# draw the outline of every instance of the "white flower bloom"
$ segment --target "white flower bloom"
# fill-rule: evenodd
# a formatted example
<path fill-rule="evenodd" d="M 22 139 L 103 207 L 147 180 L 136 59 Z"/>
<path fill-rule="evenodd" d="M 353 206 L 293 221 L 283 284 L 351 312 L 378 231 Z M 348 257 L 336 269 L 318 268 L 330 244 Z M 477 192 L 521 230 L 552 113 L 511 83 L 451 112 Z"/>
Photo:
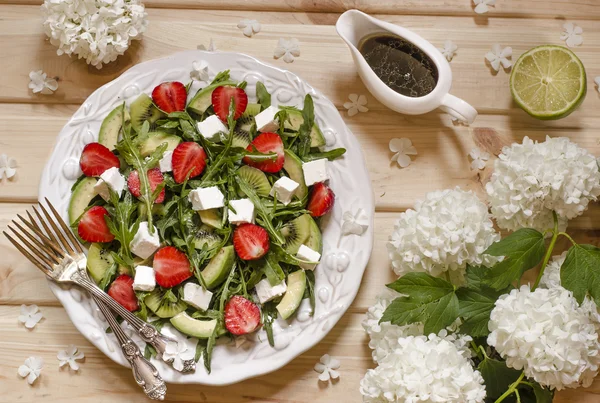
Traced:
<path fill-rule="evenodd" d="M 46 95 L 51 95 L 57 90 L 58 86 L 57 80 L 54 78 L 48 78 L 46 73 L 41 70 L 36 71 L 31 71 L 29 74 L 30 82 L 28 86 L 32 91 L 34 93 L 40 93 Z"/>
<path fill-rule="evenodd" d="M 18 318 L 19 321 L 24 324 L 26 328 L 30 329 L 34 328 L 39 321 L 43 318 L 43 316 L 39 309 L 37 305 L 33 304 L 28 306 L 22 304 L 20 308 L 21 313 Z"/>
<path fill-rule="evenodd" d="M 237 27 L 242 30 L 243 34 L 248 37 L 252 37 L 254 34 L 259 33 L 261 29 L 261 25 L 260 24 L 257 20 L 249 19 L 243 19 L 238 23 Z"/>
<path fill-rule="evenodd" d="M 291 63 L 294 61 L 294 57 L 300 57 L 300 43 L 296 38 L 292 38 L 288 40 L 280 38 L 277 46 L 274 51 L 274 58 L 277 59 L 283 57 L 283 60 L 287 63 Z"/>
<path fill-rule="evenodd" d="M 342 105 L 348 110 L 348 116 L 352 117 L 360 112 L 368 112 L 368 108 L 366 107 L 367 103 L 367 99 L 365 95 L 351 94 L 349 96 L 350 102 L 346 102 Z"/>
<path fill-rule="evenodd" d="M 192 70 L 190 73 L 190 78 L 197 81 L 203 81 L 205 82 L 209 80 L 209 76 L 208 65 L 204 59 L 199 61 L 194 61 L 192 64 Z"/>
<path fill-rule="evenodd" d="M 394 161 L 402 168 L 408 167 L 411 163 L 411 159 L 408 155 L 418 155 L 416 148 L 412 145 L 412 141 L 407 138 L 392 138 L 389 143 L 389 148 L 394 154 L 391 159 L 394 163 Z"/>
<path fill-rule="evenodd" d="M 478 147 L 474 147 L 469 154 L 472 160 L 471 165 L 471 170 L 482 170 L 485 166 L 491 155 L 487 152 L 482 152 Z"/>
<path fill-rule="evenodd" d="M 392 402 L 436 402 L 459 403 L 480 403 L 484 401 L 486 392 L 482 376 L 451 342 L 432 334 L 428 336 L 410 336 L 398 339 L 398 347 L 380 360 L 378 367 L 367 372 L 360 384 L 360 391 L 363 396 L 363 402 L 375 403 Z"/>
<path fill-rule="evenodd" d="M 367 229 L 369 225 L 369 218 L 363 209 L 359 208 L 354 215 L 351 211 L 344 212 L 342 219 L 342 225 L 341 230 L 343 235 L 362 235 Z"/>
<path fill-rule="evenodd" d="M 8 179 L 13 178 L 16 173 L 16 169 L 17 165 L 15 158 L 10 158 L 5 154 L 0 154 L 0 181 L 4 176 Z"/>
<path fill-rule="evenodd" d="M 144 6 L 140 0 L 45 0 L 41 8 L 44 20 L 43 25 L 44 30 L 53 45 L 58 47 L 57 54 L 74 55 L 99 69 L 105 64 L 113 61 L 127 50 L 132 40 L 140 39 L 147 26 L 146 14 Z"/>
<path fill-rule="evenodd" d="M 508 47 L 502 48 L 500 44 L 494 44 L 491 51 L 487 53 L 485 57 L 490 63 L 490 64 L 495 71 L 500 71 L 500 64 L 505 69 L 509 69 L 512 65 L 512 61 L 508 59 L 512 57 L 512 48 Z"/>
<path fill-rule="evenodd" d="M 173 366 L 176 370 L 181 371 L 184 367 L 183 362 L 190 359 L 194 358 L 195 354 L 195 349 L 193 348 L 185 342 L 169 342 L 166 346 L 165 351 L 163 354 L 163 359 L 166 361 L 173 360 Z"/>
<path fill-rule="evenodd" d="M 595 77 L 594 82 L 595 82 L 597 91 L 600 92 L 600 76 L 596 76 L 598 77 Z"/>
<path fill-rule="evenodd" d="M 337 371 L 341 365 L 339 360 L 326 354 L 320 358 L 320 363 L 315 364 L 314 369 L 316 372 L 320 373 L 318 379 L 323 382 L 327 382 L 331 379 L 338 379 L 340 375 L 338 371 Z"/>
<path fill-rule="evenodd" d="M 583 29 L 575 24 L 570 22 L 563 24 L 564 31 L 561 35 L 560 39 L 565 41 L 568 47 L 575 47 L 580 46 L 583 42 L 583 36 L 582 38 Z"/>
<path fill-rule="evenodd" d="M 473 2 L 476 6 L 474 10 L 476 13 L 481 14 L 486 13 L 489 11 L 489 7 L 491 6 L 495 6 L 496 0 L 473 0 Z"/>
<path fill-rule="evenodd" d="M 567 220 L 580 216 L 586 209 L 590 201 L 595 201 L 600 194 L 600 173 L 596 158 L 587 151 L 565 137 L 559 138 L 547 137 L 545 142 L 537 143 L 525 136 L 522 144 L 514 144 L 509 147 L 504 147 L 494 166 L 494 172 L 486 188 L 492 213 L 500 228 L 510 230 L 522 228 L 534 228 L 542 232 L 553 227 L 552 210 L 558 214 L 560 230 L 566 229 Z"/>
<path fill-rule="evenodd" d="M 217 48 L 212 38 L 210 38 L 208 48 L 204 45 L 202 44 L 197 46 L 197 49 L 200 50 L 204 50 L 208 51 L 213 52 L 217 50 Z"/>
<path fill-rule="evenodd" d="M 490 245 L 500 239 L 500 235 L 495 231 L 486 205 L 471 191 L 467 192 L 458 188 L 428 193 L 424 201 L 417 201 L 414 210 L 410 209 L 401 214 L 387 245 L 394 272 L 400 276 L 410 272 L 426 272 L 434 276 L 439 277 L 447 273 L 454 284 L 463 284 L 466 264 L 488 266 L 496 262 L 497 258 L 482 254 Z"/>
<path fill-rule="evenodd" d="M 440 51 L 449 62 L 452 60 L 455 55 L 458 48 L 458 47 L 455 43 L 450 40 L 446 40 L 443 47 L 439 49 Z"/>
<path fill-rule="evenodd" d="M 59 367 L 62 367 L 68 364 L 72 370 L 77 371 L 79 370 L 79 365 L 75 360 L 81 360 L 85 357 L 83 352 L 80 352 L 75 345 L 69 345 L 67 349 L 59 351 L 57 355 L 57 359 L 59 360 Z"/>
<path fill-rule="evenodd" d="M 43 358 L 33 356 L 26 359 L 23 365 L 18 368 L 18 372 L 19 376 L 27 379 L 27 381 L 30 385 L 34 383 L 36 379 L 40 376 L 41 371 L 43 367 Z"/>
<path fill-rule="evenodd" d="M 490 315 L 488 344 L 495 347 L 499 354 L 506 359 L 507 366 L 524 371 L 526 377 L 532 378 L 544 386 L 559 390 L 566 388 L 589 387 L 598 372 L 600 361 L 600 344 L 595 326 L 588 313 L 578 305 L 571 292 L 561 287 L 550 289 L 538 288 L 532 292 L 527 284 L 500 297 Z"/>

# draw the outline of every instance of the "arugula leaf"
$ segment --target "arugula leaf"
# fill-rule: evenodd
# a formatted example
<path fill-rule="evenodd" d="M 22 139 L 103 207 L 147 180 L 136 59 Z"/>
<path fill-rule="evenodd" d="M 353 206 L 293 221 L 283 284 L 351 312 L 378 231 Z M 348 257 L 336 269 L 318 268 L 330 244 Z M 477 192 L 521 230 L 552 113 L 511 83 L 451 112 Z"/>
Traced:
<path fill-rule="evenodd" d="M 299 128 L 298 137 L 298 156 L 302 159 L 308 154 L 310 150 L 311 136 L 310 136 L 314 122 L 314 106 L 312 98 L 310 94 L 306 94 L 304 101 L 304 106 L 302 111 L 303 121 Z"/>
<path fill-rule="evenodd" d="M 229 81 L 230 79 L 230 70 L 225 70 L 223 71 L 218 73 L 210 84 L 210 86 L 226 81 Z"/>
<path fill-rule="evenodd" d="M 206 341 L 202 340 L 199 340 L 196 346 L 195 354 L 194 359 L 196 363 L 198 362 L 202 355 L 203 354 L 205 354 L 207 345 Z"/>
<path fill-rule="evenodd" d="M 315 296 L 316 298 L 315 289 L 315 276 L 314 271 L 310 270 L 306 270 L 308 271 L 305 271 L 306 275 L 307 291 L 311 306 L 311 311 L 310 316 L 313 316 L 315 311 L 316 301 Z"/>
<path fill-rule="evenodd" d="M 102 279 L 98 285 L 100 289 L 105 290 L 112 281 L 115 276 L 117 267 L 117 263 L 113 263 L 104 274 Z"/>
<path fill-rule="evenodd" d="M 133 221 L 132 216 L 136 209 L 136 206 L 133 200 L 133 196 L 129 192 L 125 192 L 125 196 L 121 202 L 118 196 L 112 189 L 109 189 L 110 195 L 110 201 L 113 207 L 109 211 L 109 215 L 105 217 L 108 228 L 120 245 L 118 255 L 122 264 L 130 269 L 133 269 L 133 258 L 130 249 L 130 245 L 138 229 L 139 223 Z"/>
<path fill-rule="evenodd" d="M 507 367 L 505 362 L 485 357 L 483 361 L 479 364 L 478 368 L 484 380 L 486 388 L 486 398 L 490 398 L 493 401 L 501 396 L 509 387 L 513 383 L 519 378 L 521 371 L 510 368 Z"/>
<path fill-rule="evenodd" d="M 345 154 L 347 150 L 344 148 L 335 148 L 337 149 L 330 150 L 325 152 L 313 153 L 306 155 L 303 159 L 304 162 L 309 162 L 315 160 L 326 158 L 331 161 L 335 160 Z"/>
<path fill-rule="evenodd" d="M 580 305 L 588 293 L 593 298 L 596 304 L 600 306 L 600 248 L 592 245 L 585 245 L 575 244 L 569 250 L 560 271 L 561 285 L 565 288 L 573 292 L 573 295 L 577 300 Z"/>
<path fill-rule="evenodd" d="M 478 289 L 459 288 L 457 292 L 457 296 L 459 300 L 459 315 L 463 318 L 463 322 L 460 328 L 462 333 L 466 333 L 474 337 L 483 337 L 489 335 L 488 325 L 490 314 L 494 307 L 497 299 L 509 289 L 498 291 L 484 286 Z"/>
<path fill-rule="evenodd" d="M 260 105 L 261 105 L 261 110 L 267 109 L 267 108 L 271 106 L 271 96 L 262 82 L 258 81 L 256 84 L 256 96 Z"/>
<path fill-rule="evenodd" d="M 272 302 L 268 302 L 263 305 L 262 310 L 262 322 L 265 329 L 270 346 L 274 348 L 274 337 L 272 325 L 275 320 L 277 319 L 278 313 L 276 309 L 276 305 Z"/>
<path fill-rule="evenodd" d="M 487 285 L 497 290 L 503 289 L 522 276 L 524 272 L 538 265 L 544 257 L 545 249 L 544 235 L 535 229 L 523 228 L 509 235 L 500 241 L 491 245 L 484 253 L 493 256 L 504 256 L 503 261 L 498 263 L 491 268 L 486 275 L 484 281 Z"/>
<path fill-rule="evenodd" d="M 148 343 L 147 342 L 144 352 L 144 359 L 145 357 L 148 361 L 151 358 L 155 357 L 157 355 L 157 351 L 156 350 L 153 346 Z"/>
<path fill-rule="evenodd" d="M 264 272 L 271 286 L 274 286 L 281 283 L 285 279 L 285 275 L 281 267 L 277 258 L 274 253 L 270 252 L 266 255 L 265 260 L 264 268 Z"/>

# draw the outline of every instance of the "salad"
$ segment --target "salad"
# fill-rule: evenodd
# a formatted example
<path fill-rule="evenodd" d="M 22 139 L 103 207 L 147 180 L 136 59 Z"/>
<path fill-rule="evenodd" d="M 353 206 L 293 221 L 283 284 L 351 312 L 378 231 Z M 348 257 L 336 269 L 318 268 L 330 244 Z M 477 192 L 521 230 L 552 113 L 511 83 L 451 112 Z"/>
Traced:
<path fill-rule="evenodd" d="M 246 335 L 264 327 L 270 344 L 274 344 L 272 326 L 274 319 L 291 319 L 304 298 L 309 298 L 314 312 L 314 272 L 323 251 L 319 219 L 332 209 L 336 197 L 327 184 L 329 162 L 345 154 L 345 149 L 323 150 L 325 139 L 315 120 L 312 97 L 306 94 L 302 109 L 291 106 L 272 106 L 270 94 L 261 82 L 256 85 L 256 103 L 249 103 L 245 82 L 232 81 L 228 71 L 223 71 L 208 85 L 189 97 L 191 83 L 165 82 L 153 89 L 151 96 L 143 93 L 128 107 L 123 103 L 110 112 L 102 123 L 97 142 L 85 145 L 80 160 L 82 175 L 74 185 L 68 211 L 71 226 L 82 241 L 89 243 L 87 267 L 92 278 L 125 308 L 147 321 L 151 315 L 153 325 L 159 329 L 167 322 L 184 334 L 199 339 L 195 361 L 202 357 L 209 373 L 212 350 L 218 338 Z M 157 353 L 148 345 L 145 352 L 147 357 Z"/>

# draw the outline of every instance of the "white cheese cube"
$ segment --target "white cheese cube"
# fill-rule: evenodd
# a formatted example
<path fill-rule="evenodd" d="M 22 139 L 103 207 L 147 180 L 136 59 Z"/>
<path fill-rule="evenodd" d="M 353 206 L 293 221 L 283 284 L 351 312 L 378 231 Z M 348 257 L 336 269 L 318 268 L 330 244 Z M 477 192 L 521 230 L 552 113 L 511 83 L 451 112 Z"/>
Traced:
<path fill-rule="evenodd" d="M 287 205 L 291 202 L 295 192 L 298 188 L 299 184 L 289 178 L 284 176 L 277 180 L 274 184 L 269 195 L 278 197 L 277 198 L 282 204 Z"/>
<path fill-rule="evenodd" d="M 182 300 L 188 304 L 198 309 L 203 310 L 207 310 L 212 299 L 213 293 L 205 289 L 201 286 L 194 283 L 186 283 L 183 290 L 183 295 Z"/>
<path fill-rule="evenodd" d="M 155 274 L 153 267 L 140 265 L 136 267 L 135 272 L 135 276 L 133 285 L 133 289 L 139 291 L 153 291 L 156 285 Z"/>
<path fill-rule="evenodd" d="M 302 166 L 305 182 L 308 187 L 316 183 L 323 182 L 329 179 L 327 167 L 328 165 L 328 160 L 324 158 L 304 163 L 303 162 Z"/>
<path fill-rule="evenodd" d="M 154 230 L 153 234 L 149 234 L 148 222 L 140 222 L 138 230 L 130 244 L 130 248 L 133 253 L 140 258 L 145 259 L 151 256 L 160 246 L 160 242 L 158 232 L 154 226 Z"/>
<path fill-rule="evenodd" d="M 241 199 L 239 200 L 231 200 L 230 204 L 233 209 L 235 209 L 235 213 L 231 210 L 228 211 L 228 218 L 230 223 L 235 224 L 249 223 L 253 223 L 255 218 L 255 211 L 254 204 L 248 199 Z"/>
<path fill-rule="evenodd" d="M 275 286 L 271 286 L 269 281 L 266 278 L 256 284 L 255 289 L 260 303 L 262 304 L 282 295 L 286 292 L 287 288 L 285 281 L 283 281 Z"/>
<path fill-rule="evenodd" d="M 160 160 L 159 165 L 160 171 L 163 173 L 167 172 L 172 171 L 172 159 L 173 151 L 171 150 L 172 151 L 167 151 L 163 154 L 163 158 Z"/>
<path fill-rule="evenodd" d="M 110 198 L 109 188 L 118 194 L 119 198 L 122 192 L 125 187 L 125 178 L 120 173 L 119 168 L 113 167 L 101 174 L 99 179 L 94 187 L 94 189 L 104 200 L 108 201 Z"/>
<path fill-rule="evenodd" d="M 217 186 L 211 186 L 213 187 L 202 188 L 198 188 L 191 191 L 189 195 L 189 199 L 192 204 L 192 209 L 196 211 L 224 207 L 224 196 Z"/>
<path fill-rule="evenodd" d="M 223 124 L 217 115 L 213 115 L 200 122 L 197 125 L 199 130 L 202 136 L 214 142 L 220 142 L 220 133 L 227 133 L 228 131 L 227 127 Z"/>
<path fill-rule="evenodd" d="M 301 245 L 296 255 L 298 259 L 304 260 L 312 262 L 319 262 L 321 257 L 320 253 L 310 248 L 305 245 Z M 315 263 L 302 263 L 298 265 L 305 270 L 314 270 L 317 264 Z"/>
<path fill-rule="evenodd" d="M 256 127 L 258 132 L 275 132 L 279 127 L 278 121 L 275 116 L 279 111 L 279 108 L 274 106 L 270 106 L 255 116 Z"/>

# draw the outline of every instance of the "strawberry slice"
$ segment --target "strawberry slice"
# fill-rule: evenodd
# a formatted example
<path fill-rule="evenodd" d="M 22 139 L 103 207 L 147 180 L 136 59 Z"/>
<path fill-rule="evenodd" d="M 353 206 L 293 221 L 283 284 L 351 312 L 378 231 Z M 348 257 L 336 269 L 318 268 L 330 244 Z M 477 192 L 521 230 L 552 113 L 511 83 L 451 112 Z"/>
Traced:
<path fill-rule="evenodd" d="M 265 132 L 256 137 L 247 148 L 247 151 L 254 152 L 255 150 L 261 153 L 275 152 L 277 155 L 275 160 L 255 161 L 248 157 L 244 157 L 243 162 L 264 172 L 273 173 L 279 172 L 283 167 L 285 159 L 283 142 L 278 134 L 274 133 Z"/>
<path fill-rule="evenodd" d="M 152 96 L 153 102 L 163 111 L 167 113 L 178 111 L 184 111 L 187 100 L 187 93 L 184 84 L 175 81 L 173 82 L 164 82 L 153 89 Z"/>
<path fill-rule="evenodd" d="M 110 231 L 104 217 L 109 214 L 105 207 L 99 206 L 94 206 L 85 212 L 78 224 L 78 233 L 80 238 L 88 242 L 111 242 L 115 237 Z"/>
<path fill-rule="evenodd" d="M 138 199 L 141 195 L 141 185 L 138 171 L 134 169 L 130 174 L 127 182 L 130 193 Z M 164 177 L 159 168 L 154 168 L 147 171 L 148 178 L 152 192 L 164 181 Z M 165 191 L 164 186 L 161 192 L 160 192 L 155 201 L 155 203 L 163 203 L 165 196 Z"/>
<path fill-rule="evenodd" d="M 160 249 L 155 253 L 153 261 L 153 266 L 155 273 L 156 282 L 162 287 L 169 288 L 179 284 L 192 276 L 190 262 L 185 254 L 173 246 L 168 246 Z"/>
<path fill-rule="evenodd" d="M 120 168 L 120 162 L 117 156 L 112 153 L 108 148 L 101 144 L 97 143 L 89 143 L 84 148 L 80 160 L 80 165 L 81 169 L 86 176 L 99 176 L 107 170 L 113 167 Z"/>
<path fill-rule="evenodd" d="M 176 183 L 183 183 L 189 172 L 190 174 L 189 179 L 200 175 L 203 171 L 206 165 L 207 156 L 203 148 L 198 144 L 194 142 L 183 142 L 178 145 L 173 152 L 172 159 L 173 175 Z"/>
<path fill-rule="evenodd" d="M 310 195 L 308 204 L 307 209 L 311 212 L 311 216 L 316 217 L 320 217 L 329 212 L 332 208 L 334 204 L 335 199 L 335 195 L 329 187 L 322 183 L 318 183 L 314 185 Z"/>
<path fill-rule="evenodd" d="M 250 333 L 256 330 L 261 324 L 260 320 L 261 315 L 258 306 L 242 296 L 236 295 L 229 300 L 225 306 L 224 317 L 226 329 L 234 335 L 242 335 Z"/>
<path fill-rule="evenodd" d="M 246 93 L 242 88 L 227 86 L 218 86 L 212 93 L 212 103 L 214 111 L 221 121 L 227 122 L 231 100 L 234 99 L 235 107 L 234 119 L 238 120 L 245 111 L 248 103 L 248 97 Z"/>
<path fill-rule="evenodd" d="M 133 288 L 134 278 L 124 274 L 117 277 L 109 287 L 108 294 L 110 296 L 126 309 L 131 312 L 135 311 L 139 309 L 138 301 Z"/>
<path fill-rule="evenodd" d="M 239 225 L 235 230 L 233 236 L 233 242 L 234 248 L 238 256 L 243 260 L 254 260 L 259 259 L 267 253 L 269 249 L 269 237 L 267 231 L 263 228 L 257 225 L 248 223 Z"/>

